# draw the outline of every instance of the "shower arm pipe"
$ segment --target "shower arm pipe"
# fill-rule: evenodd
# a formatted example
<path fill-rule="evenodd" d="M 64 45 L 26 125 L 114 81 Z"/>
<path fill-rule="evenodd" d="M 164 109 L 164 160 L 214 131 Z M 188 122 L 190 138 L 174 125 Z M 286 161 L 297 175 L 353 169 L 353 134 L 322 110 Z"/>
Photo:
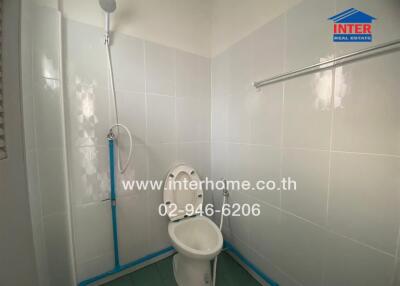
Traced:
<path fill-rule="evenodd" d="M 115 114 L 116 124 L 119 124 L 118 109 L 118 107 L 116 97 L 115 83 L 114 76 L 114 72 L 112 62 L 110 46 L 111 42 L 110 32 L 106 30 L 105 38 L 106 52 L 108 60 L 109 72 L 110 81 L 112 96 L 113 94 L 113 101 Z"/>
<path fill-rule="evenodd" d="M 105 36 L 104 43 L 107 47 L 108 50 L 110 45 L 111 40 L 110 33 L 110 13 L 105 13 L 105 28 L 104 26 Z"/>
<path fill-rule="evenodd" d="M 257 88 L 280 81 L 300 75 L 307 72 L 319 67 L 328 67 L 325 65 L 332 64 L 331 66 L 335 66 L 342 60 L 348 59 L 354 57 L 370 53 L 375 51 L 394 46 L 400 44 L 400 39 L 396 39 L 398 40 L 391 41 L 381 44 L 367 48 L 363 49 L 347 54 L 325 61 L 320 62 L 315 64 L 298 69 L 294 70 L 284 73 L 259 81 L 253 82 L 253 87 Z"/>
<path fill-rule="evenodd" d="M 110 13 L 105 13 L 105 30 L 107 35 L 109 34 L 110 28 Z"/>

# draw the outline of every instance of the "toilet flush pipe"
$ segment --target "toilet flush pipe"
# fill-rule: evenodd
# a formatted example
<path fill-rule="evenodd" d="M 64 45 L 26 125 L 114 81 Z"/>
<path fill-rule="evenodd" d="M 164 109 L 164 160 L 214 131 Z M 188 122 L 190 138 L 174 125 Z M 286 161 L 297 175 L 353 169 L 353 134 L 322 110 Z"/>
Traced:
<path fill-rule="evenodd" d="M 229 193 L 226 187 L 226 182 L 224 179 L 224 181 L 223 200 L 222 205 L 220 221 L 219 228 L 222 233 L 222 231 L 224 216 L 224 209 L 226 202 L 227 198 L 229 195 Z M 217 268 L 217 266 L 218 256 L 216 256 L 214 260 L 213 267 L 213 286 L 217 285 L 216 284 Z"/>

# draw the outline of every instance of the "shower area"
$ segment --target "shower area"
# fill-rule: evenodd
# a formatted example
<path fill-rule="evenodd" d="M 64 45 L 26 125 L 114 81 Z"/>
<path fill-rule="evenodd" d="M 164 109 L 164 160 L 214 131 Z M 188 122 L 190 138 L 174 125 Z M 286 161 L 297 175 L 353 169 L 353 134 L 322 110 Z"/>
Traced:
<path fill-rule="evenodd" d="M 163 192 L 123 189 L 122 180 L 164 180 L 170 169 L 180 164 L 191 165 L 202 179 L 248 180 L 253 184 L 260 180 L 279 180 L 284 177 L 295 178 L 297 185 L 296 191 L 229 191 L 228 204 L 260 204 L 260 216 L 229 216 L 224 218 L 222 229 L 224 245 L 218 260 L 217 285 L 324 286 L 400 286 L 400 280 L 400 47 L 400 0 L 287 0 L 283 1 L 197 0 L 83 0 L 20 0 L 21 92 L 25 164 L 37 283 L 31 286 L 110 285 L 177 285 L 173 275 L 171 255 L 175 253 L 168 232 L 169 218 L 159 215 L 159 206 L 163 201 Z M 342 43 L 332 41 L 333 23 L 329 18 L 352 7 L 374 16 L 372 43 Z M 116 134 L 115 165 L 115 198 L 110 193 L 111 178 L 108 135 L 111 129 Z M 221 209 L 224 197 L 222 190 L 204 191 L 204 204 L 212 204 L 215 210 Z M 379 46 L 353 57 L 339 61 L 341 56 Z M 217 212 L 210 218 L 219 226 L 221 217 Z M 119 268 L 116 268 L 115 242 L 119 250 Z M 118 229 L 117 243 L 113 226 Z"/>

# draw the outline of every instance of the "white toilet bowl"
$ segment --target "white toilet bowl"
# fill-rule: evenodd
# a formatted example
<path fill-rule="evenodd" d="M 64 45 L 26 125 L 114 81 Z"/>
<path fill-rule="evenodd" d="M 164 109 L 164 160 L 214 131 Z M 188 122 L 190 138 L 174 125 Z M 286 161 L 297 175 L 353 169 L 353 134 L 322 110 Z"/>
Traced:
<path fill-rule="evenodd" d="M 223 243 L 223 238 L 221 232 L 214 222 L 205 217 L 188 213 L 186 206 L 191 203 L 192 209 L 196 209 L 203 204 L 203 191 L 200 184 L 198 189 L 183 189 L 181 185 L 175 189 L 173 182 L 184 180 L 201 182 L 194 169 L 188 166 L 180 165 L 170 172 L 166 179 L 164 190 L 164 201 L 165 205 L 170 206 L 174 205 L 176 208 L 171 207 L 167 213 L 171 221 L 168 227 L 168 232 L 173 245 L 178 253 L 174 256 L 173 265 L 175 279 L 179 286 L 208 286 L 212 285 L 211 262 L 221 251 Z"/>
<path fill-rule="evenodd" d="M 212 285 L 211 265 L 210 261 L 214 259 L 221 251 L 223 243 L 223 238 L 221 233 L 217 226 L 208 218 L 201 216 L 187 218 L 177 222 L 169 222 L 168 231 L 173 244 L 178 253 L 174 258 L 174 275 L 179 286 L 201 286 Z"/>

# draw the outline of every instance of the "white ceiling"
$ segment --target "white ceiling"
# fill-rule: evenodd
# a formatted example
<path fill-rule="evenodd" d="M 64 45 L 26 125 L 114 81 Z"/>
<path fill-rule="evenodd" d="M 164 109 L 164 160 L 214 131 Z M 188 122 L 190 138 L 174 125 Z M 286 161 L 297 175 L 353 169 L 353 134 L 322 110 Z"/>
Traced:
<path fill-rule="evenodd" d="M 112 28 L 116 31 L 174 47 L 204 56 L 211 56 L 217 54 L 267 22 L 280 15 L 302 0 L 117 0 L 117 10 L 112 17 Z M 34 0 L 48 6 L 57 6 L 58 1 L 60 1 L 60 8 L 66 17 L 81 22 L 102 27 L 104 22 L 104 16 L 96 0 Z"/>

